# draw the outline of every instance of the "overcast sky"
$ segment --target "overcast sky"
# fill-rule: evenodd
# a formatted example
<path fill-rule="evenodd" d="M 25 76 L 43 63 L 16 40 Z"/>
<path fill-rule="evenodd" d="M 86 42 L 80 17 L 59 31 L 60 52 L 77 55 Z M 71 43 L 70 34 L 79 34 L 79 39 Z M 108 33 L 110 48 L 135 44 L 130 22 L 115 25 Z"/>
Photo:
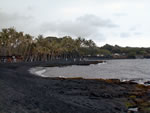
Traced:
<path fill-rule="evenodd" d="M 15 27 L 17 31 L 24 31 L 25 33 L 29 33 L 34 36 L 41 34 L 45 36 L 56 36 L 60 37 L 68 35 L 75 38 L 80 36 L 81 37 L 94 40 L 99 47 L 107 43 L 114 45 L 116 44 L 122 46 L 150 47 L 150 0 L 0 0 L 0 29 L 5 28 L 11 27 Z"/>

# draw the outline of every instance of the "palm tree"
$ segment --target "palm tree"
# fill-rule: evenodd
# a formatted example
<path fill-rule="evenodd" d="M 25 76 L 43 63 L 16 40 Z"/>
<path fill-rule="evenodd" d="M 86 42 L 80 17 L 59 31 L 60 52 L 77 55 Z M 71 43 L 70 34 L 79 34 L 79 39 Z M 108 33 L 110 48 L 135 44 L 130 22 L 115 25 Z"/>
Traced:
<path fill-rule="evenodd" d="M 8 30 L 9 29 L 2 29 L 1 35 L 0 39 L 1 37 L 1 43 L 2 51 L 2 55 L 5 56 L 7 55 L 7 51 L 8 47 L 7 49 L 9 39 Z"/>
<path fill-rule="evenodd" d="M 51 59 L 62 58 L 69 58 L 82 57 L 88 55 L 88 54 L 93 55 L 97 54 L 97 49 L 98 49 L 95 43 L 91 40 L 87 40 L 83 38 L 79 37 L 76 39 L 71 38 L 73 37 L 67 36 L 61 38 L 53 37 L 47 37 L 45 38 L 41 35 L 34 39 L 34 37 L 29 34 L 25 34 L 22 32 L 18 32 L 13 28 L 9 28 L 7 29 L 2 29 L 2 31 L 0 33 L 0 55 L 6 56 L 7 55 L 19 55 L 23 57 L 24 61 L 46 61 Z"/>

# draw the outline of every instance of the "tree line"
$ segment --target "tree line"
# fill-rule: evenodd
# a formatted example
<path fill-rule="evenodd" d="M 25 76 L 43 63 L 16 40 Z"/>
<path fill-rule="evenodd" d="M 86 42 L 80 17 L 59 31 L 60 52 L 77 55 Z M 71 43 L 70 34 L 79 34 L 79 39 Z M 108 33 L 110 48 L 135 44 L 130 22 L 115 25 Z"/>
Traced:
<path fill-rule="evenodd" d="M 60 38 L 51 36 L 45 37 L 42 35 L 40 35 L 36 37 L 34 37 L 29 34 L 24 34 L 26 33 L 16 31 L 14 28 L 5 28 L 0 31 L 0 56 L 19 56 L 21 57 L 23 61 L 47 61 L 55 59 L 62 59 L 75 58 L 79 58 L 87 56 L 97 56 L 105 58 L 112 58 L 113 54 L 117 53 L 121 55 L 123 54 L 127 56 L 127 58 L 134 57 L 137 55 L 143 55 L 146 57 L 150 56 L 150 48 L 136 48 L 126 47 L 122 47 L 115 45 L 116 46 L 109 45 L 107 44 L 101 47 L 96 46 L 95 42 L 91 40 L 87 40 L 84 38 L 79 37 L 75 39 L 69 36 L 59 37 Z"/>
<path fill-rule="evenodd" d="M 50 37 L 45 37 L 42 35 L 40 35 L 36 37 L 34 37 L 29 34 L 25 34 L 22 32 L 18 32 L 13 28 L 5 28 L 7 29 L 2 29 L 2 31 L 0 33 L 0 56 L 20 56 L 22 57 L 24 61 L 47 61 L 49 60 L 63 58 L 61 59 L 72 58 L 76 58 L 88 55 L 96 55 L 98 52 L 96 44 L 91 40 L 87 40 L 83 38 L 79 37 L 76 39 L 74 39 L 69 36 L 59 37 L 61 38 L 54 37 L 48 36 Z"/>
<path fill-rule="evenodd" d="M 127 58 L 136 58 L 136 56 L 143 56 L 143 58 L 150 58 L 150 48 L 138 47 L 123 47 L 116 45 L 114 46 L 107 44 L 103 46 L 100 51 L 105 54 L 111 56 L 116 53 L 117 53 L 121 56 L 125 56 Z"/>

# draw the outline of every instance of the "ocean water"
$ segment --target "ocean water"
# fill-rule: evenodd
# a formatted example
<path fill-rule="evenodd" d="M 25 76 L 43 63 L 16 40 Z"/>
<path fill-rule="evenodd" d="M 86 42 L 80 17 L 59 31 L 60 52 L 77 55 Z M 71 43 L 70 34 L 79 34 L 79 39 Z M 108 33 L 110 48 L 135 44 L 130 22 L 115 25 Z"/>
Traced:
<path fill-rule="evenodd" d="M 129 59 L 127 60 L 107 60 L 106 63 L 102 63 L 94 65 L 93 64 L 88 66 L 77 66 L 77 65 L 61 67 L 40 67 L 31 69 L 30 72 L 44 77 L 62 77 L 66 78 L 71 77 L 77 77 L 89 78 L 94 78 L 113 79 L 120 79 L 121 81 L 132 80 L 139 83 L 143 83 L 147 81 L 150 81 L 150 59 L 133 59 L 129 60 Z"/>

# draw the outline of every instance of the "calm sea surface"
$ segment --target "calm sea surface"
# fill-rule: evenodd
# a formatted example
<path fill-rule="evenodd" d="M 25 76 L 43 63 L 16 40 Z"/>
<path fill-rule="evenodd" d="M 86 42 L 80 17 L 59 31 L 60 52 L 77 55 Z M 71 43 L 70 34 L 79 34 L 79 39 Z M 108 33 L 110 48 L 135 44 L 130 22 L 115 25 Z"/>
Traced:
<path fill-rule="evenodd" d="M 106 63 L 99 64 L 95 65 L 83 66 L 75 66 L 57 67 L 42 67 L 34 69 L 31 69 L 31 72 L 33 72 L 39 75 L 46 77 L 75 77 L 92 78 L 102 78 L 106 79 L 113 78 L 123 80 L 134 80 L 142 83 L 146 81 L 150 81 L 150 59 L 137 59 L 133 60 L 107 60 Z M 36 70 L 36 72 L 34 71 Z"/>

